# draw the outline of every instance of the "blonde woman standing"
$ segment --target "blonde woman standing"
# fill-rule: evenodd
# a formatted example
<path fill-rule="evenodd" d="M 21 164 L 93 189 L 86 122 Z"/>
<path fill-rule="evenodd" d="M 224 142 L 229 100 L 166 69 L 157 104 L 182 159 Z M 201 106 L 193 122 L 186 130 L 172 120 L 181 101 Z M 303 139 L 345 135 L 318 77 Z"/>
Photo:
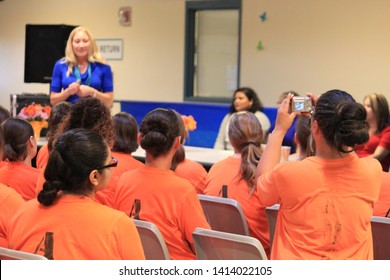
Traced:
<path fill-rule="evenodd" d="M 65 57 L 56 62 L 53 71 L 52 80 L 50 88 L 51 93 L 50 98 L 51 104 L 54 105 L 62 101 L 68 101 L 72 103 L 76 102 L 81 98 L 88 96 L 100 99 L 106 106 L 111 106 L 113 102 L 113 80 L 111 67 L 106 62 L 104 58 L 102 57 L 92 34 L 86 27 L 80 26 L 74 29 L 70 34 L 67 43 L 65 53 Z"/>

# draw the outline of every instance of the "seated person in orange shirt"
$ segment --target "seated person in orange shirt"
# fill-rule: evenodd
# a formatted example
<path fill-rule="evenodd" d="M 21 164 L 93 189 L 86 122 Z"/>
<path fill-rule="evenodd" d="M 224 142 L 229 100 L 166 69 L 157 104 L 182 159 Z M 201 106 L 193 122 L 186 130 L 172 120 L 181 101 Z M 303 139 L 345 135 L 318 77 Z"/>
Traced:
<path fill-rule="evenodd" d="M 195 259 L 194 241 L 191 235 L 196 227 L 210 229 L 207 222 L 194 187 L 186 180 L 177 176 L 170 168 L 174 154 L 180 146 L 182 132 L 180 131 L 179 118 L 173 110 L 158 108 L 146 114 L 140 126 L 140 132 L 138 137 L 140 145 L 146 151 L 145 163 L 143 167 L 123 173 L 119 181 L 115 196 L 114 207 L 137 219 L 144 220 L 154 223 L 159 229 L 167 245 L 171 259 L 175 260 L 190 259 Z"/>
<path fill-rule="evenodd" d="M 113 171 L 112 177 L 117 177 L 116 182 L 118 181 L 120 176 L 125 172 L 131 170 L 144 166 L 142 162 L 136 159 L 132 155 L 138 148 L 138 126 L 137 122 L 134 117 L 130 114 L 126 112 L 119 112 L 113 116 L 114 127 L 115 131 L 115 138 L 113 146 L 111 150 L 113 157 L 118 158 L 118 165 Z M 107 200 L 107 205 L 111 206 L 112 205 L 115 193 L 116 185 L 113 185 L 110 189 L 110 193 L 106 194 Z"/>
<path fill-rule="evenodd" d="M 384 172 L 383 170 L 382 175 L 382 185 L 380 191 L 379 197 L 377 202 L 375 203 L 373 213 L 374 216 L 390 217 L 390 173 L 388 172 Z"/>
<path fill-rule="evenodd" d="M 6 233 L 9 223 L 11 219 L 15 213 L 25 202 L 21 195 L 12 188 L 9 187 L 0 183 L 0 247 L 8 247 L 8 243 L 6 239 Z M 4 143 L 3 138 L 1 133 L 0 136 L 0 158 L 3 154 L 2 152 L 4 147 Z"/>
<path fill-rule="evenodd" d="M 48 149 L 51 150 L 58 136 L 64 132 L 74 128 L 83 128 L 90 129 L 100 134 L 106 141 L 111 148 L 115 138 L 113 122 L 109 108 L 98 99 L 90 97 L 86 97 L 73 104 L 68 112 L 58 126 L 53 137 L 50 137 L 48 143 Z M 106 197 L 112 186 L 116 186 L 117 180 L 115 176 L 111 178 L 110 183 L 103 189 L 97 192 L 95 199 L 102 204 L 107 204 Z M 42 189 L 44 181 L 43 173 L 45 168 L 40 168 L 40 175 L 36 187 L 36 196 Z"/>
<path fill-rule="evenodd" d="M 94 201 L 95 192 L 106 186 L 110 179 L 112 170 L 117 164 L 117 160 L 111 157 L 111 152 L 105 140 L 97 133 L 88 129 L 79 128 L 65 132 L 57 138 L 54 148 L 50 154 L 45 170 L 45 181 L 43 189 L 39 194 L 38 198 L 30 201 L 20 208 L 11 221 L 7 232 L 8 248 L 43 255 L 49 259 L 62 260 L 115 260 L 144 259 L 144 253 L 138 232 L 132 220 L 124 214 Z"/>
<path fill-rule="evenodd" d="M 70 109 L 72 104 L 69 102 L 61 102 L 53 105 L 48 121 L 49 132 L 46 135 L 48 142 L 40 148 L 37 154 L 36 161 L 36 165 L 38 169 L 44 168 L 47 162 L 49 155 L 50 151 L 49 147 L 52 147 L 52 143 L 54 139 L 54 135 L 57 129 L 59 124 Z"/>
<path fill-rule="evenodd" d="M 188 135 L 188 128 L 186 127 L 181 115 L 177 114 L 179 118 L 180 128 L 182 132 L 181 139 L 181 145 L 177 151 L 176 151 L 172 161 L 171 170 L 173 170 L 177 176 L 188 180 L 193 186 L 198 194 L 203 194 L 205 186 L 206 181 L 207 172 L 203 165 L 195 161 L 186 158 L 184 146 L 185 140 Z"/>
<path fill-rule="evenodd" d="M 261 155 L 261 144 L 263 137 L 263 131 L 260 123 L 254 114 L 250 112 L 240 112 L 232 114 L 230 121 L 228 134 L 230 143 L 234 149 L 235 154 L 214 164 L 209 171 L 207 177 L 206 182 L 205 195 L 220 196 L 222 192 L 221 191 L 223 185 L 227 186 L 228 197 L 238 201 L 242 208 L 246 217 L 251 237 L 257 238 L 262 244 L 267 254 L 269 255 L 270 249 L 270 237 L 267 217 L 265 212 L 265 208 L 260 202 L 260 193 L 256 186 L 256 182 L 255 177 L 257 164 Z"/>
<path fill-rule="evenodd" d="M 137 122 L 134 117 L 130 114 L 126 112 L 121 112 L 113 115 L 113 120 L 115 133 L 115 137 L 113 146 L 111 150 L 114 157 L 118 158 L 118 167 L 114 170 L 114 174 L 120 175 L 126 171 L 138 168 L 144 166 L 144 164 L 132 156 L 132 153 L 136 151 L 139 145 L 137 137 L 138 135 L 138 126 Z"/>
<path fill-rule="evenodd" d="M 30 123 L 25 120 L 13 117 L 8 119 L 1 124 L 1 132 L 4 138 L 4 159 L 8 162 L 0 170 L 0 182 L 16 190 L 26 201 L 35 198 L 35 188 L 39 174 L 39 170 L 33 167 L 31 162 L 37 152 L 37 145 L 33 129 Z"/>
<path fill-rule="evenodd" d="M 270 206 L 279 203 L 280 207 L 272 246 L 271 259 L 373 259 L 373 247 L 370 221 L 373 213 L 373 205 L 377 201 L 381 185 L 382 168 L 377 160 L 369 157 L 358 158 L 354 152 L 354 146 L 368 140 L 368 133 L 366 125 L 366 112 L 363 106 L 355 101 L 351 95 L 341 90 L 330 90 L 317 98 L 311 94 L 312 99 L 316 104 L 312 116 L 311 127 L 312 135 L 316 145 L 316 155 L 300 160 L 279 164 L 281 144 L 284 136 L 296 116 L 304 113 L 289 111 L 292 95 L 287 96 L 278 110 L 276 126 L 270 137 L 257 168 L 258 181 L 257 185 L 260 192 L 260 199 L 264 206 Z"/>

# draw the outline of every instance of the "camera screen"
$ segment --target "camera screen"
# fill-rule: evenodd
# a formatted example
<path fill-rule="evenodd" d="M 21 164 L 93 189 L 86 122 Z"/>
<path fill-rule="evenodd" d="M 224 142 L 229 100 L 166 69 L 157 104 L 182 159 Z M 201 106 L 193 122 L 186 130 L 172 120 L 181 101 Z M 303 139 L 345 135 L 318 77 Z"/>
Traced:
<path fill-rule="evenodd" d="M 298 111 L 303 111 L 305 108 L 304 102 L 296 102 L 295 105 L 295 110 Z"/>

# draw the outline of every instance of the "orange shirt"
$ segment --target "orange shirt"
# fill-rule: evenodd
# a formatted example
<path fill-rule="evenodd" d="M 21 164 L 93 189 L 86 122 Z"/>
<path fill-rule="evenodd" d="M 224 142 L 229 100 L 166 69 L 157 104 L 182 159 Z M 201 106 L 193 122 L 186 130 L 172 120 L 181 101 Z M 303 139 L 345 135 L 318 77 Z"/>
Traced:
<path fill-rule="evenodd" d="M 131 154 L 126 154 L 121 152 L 117 152 L 111 151 L 112 156 L 118 160 L 118 164 L 116 168 L 111 168 L 112 172 L 112 175 L 108 184 L 105 188 L 96 192 L 95 200 L 107 206 L 112 206 L 116 188 L 118 184 L 119 178 L 124 172 L 138 168 L 144 166 L 143 163 L 133 158 Z"/>
<path fill-rule="evenodd" d="M 203 194 L 205 186 L 207 173 L 206 169 L 199 163 L 189 159 L 184 159 L 184 161 L 179 164 L 178 165 L 174 171 L 176 175 L 180 177 L 188 180 L 193 186 L 198 194 Z"/>
<path fill-rule="evenodd" d="M 9 223 L 11 219 L 15 213 L 25 202 L 19 193 L 18 193 L 13 189 L 2 184 L 0 184 L 0 247 L 8 247 L 8 243 L 6 239 L 6 233 Z"/>
<path fill-rule="evenodd" d="M 132 220 L 121 212 L 95 202 L 91 198 L 72 195 L 65 195 L 58 199 L 53 205 L 46 207 L 39 204 L 37 200 L 31 200 L 21 207 L 12 220 L 7 233 L 9 248 L 34 253 L 38 247 L 37 253 L 43 256 L 45 251 L 52 253 L 53 259 L 60 260 L 115 260 L 144 259 L 144 253 L 138 232 Z M 53 246 L 49 245 L 47 233 L 52 232 Z"/>
<path fill-rule="evenodd" d="M 118 163 L 117 167 L 113 168 L 112 169 L 112 173 L 119 176 L 123 174 L 124 172 L 138 168 L 144 166 L 144 163 L 136 159 L 130 154 L 124 154 L 126 153 L 112 151 L 111 153 L 114 158 L 118 159 Z"/>
<path fill-rule="evenodd" d="M 39 172 L 39 170 L 35 168 L 20 162 L 7 162 L 7 164 L 0 169 L 0 182 L 14 189 L 21 194 L 24 200 L 29 200 L 35 198 L 35 190 Z"/>
<path fill-rule="evenodd" d="M 260 202 L 260 194 L 258 190 L 255 190 L 251 196 L 248 186 L 244 180 L 238 181 L 241 159 L 232 157 L 229 157 L 214 164 L 209 171 L 207 176 L 205 194 L 215 196 L 221 196 L 220 192 L 222 185 L 228 185 L 228 197 L 238 201 L 246 217 L 250 233 L 250 236 L 257 238 L 263 246 L 268 256 L 270 252 L 270 237 L 267 217 L 265 211 L 265 207 Z"/>
<path fill-rule="evenodd" d="M 376 216 L 380 216 L 385 217 L 388 212 L 390 209 L 390 173 L 388 172 L 382 172 L 382 184 L 379 196 L 379 198 L 374 207 L 373 215 Z M 390 218 L 390 212 L 388 217 Z"/>
<path fill-rule="evenodd" d="M 150 167 L 146 165 L 138 169 L 126 172 L 121 176 L 117 190 L 115 195 L 114 208 L 122 211 L 129 215 L 131 211 L 135 199 L 140 200 L 141 204 L 140 215 L 140 219 L 152 222 L 158 227 L 167 245 L 171 259 L 175 260 L 182 259 L 195 259 L 195 254 L 190 248 L 194 245 L 192 234 L 196 227 L 210 229 L 205 217 L 198 198 L 194 188 L 188 181 L 177 176 L 170 170 L 166 170 Z"/>
<path fill-rule="evenodd" d="M 43 168 L 45 167 L 48 161 L 49 155 L 48 145 L 47 143 L 41 147 L 38 151 L 36 158 L 36 166 L 38 169 Z"/>
<path fill-rule="evenodd" d="M 271 253 L 271 259 L 373 259 L 372 235 L 370 222 L 373 212 L 373 206 L 377 199 L 380 191 L 382 167 L 376 159 L 370 158 L 359 158 L 354 155 L 349 155 L 344 158 L 336 159 L 324 159 L 317 157 L 308 157 L 301 161 L 287 162 L 278 166 L 272 171 L 261 176 L 258 181 L 258 187 L 260 191 L 260 199 L 265 206 L 270 206 L 280 202 L 280 206 Z"/>
<path fill-rule="evenodd" d="M 43 185 L 45 181 L 44 175 L 45 167 L 44 165 L 41 169 L 39 169 L 38 177 L 35 190 L 35 197 L 37 197 L 39 193 L 43 188 Z"/>

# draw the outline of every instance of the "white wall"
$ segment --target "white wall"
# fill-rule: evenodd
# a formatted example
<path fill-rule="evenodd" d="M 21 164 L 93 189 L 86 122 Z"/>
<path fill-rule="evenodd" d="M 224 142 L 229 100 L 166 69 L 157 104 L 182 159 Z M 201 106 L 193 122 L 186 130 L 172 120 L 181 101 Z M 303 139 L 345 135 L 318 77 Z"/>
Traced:
<path fill-rule="evenodd" d="M 278 95 L 283 91 L 292 89 L 302 93 L 309 91 L 319 93 L 334 88 L 346 89 L 360 102 L 367 93 L 380 92 L 390 97 L 390 15 L 390 1 L 384 0 L 243 0 L 241 56 L 241 86 L 251 86 L 260 94 L 260 98 L 266 106 L 274 106 Z M 24 68 L 25 24 L 54 24 L 85 25 L 91 29 L 97 39 L 122 38 L 124 43 L 124 52 L 122 60 L 110 62 L 114 72 L 115 99 L 166 101 L 183 101 L 185 9 L 185 0 L 69 0 L 65 1 L 53 0 L 5 0 L 0 3 L 0 105 L 9 106 L 9 94 L 27 92 L 49 92 L 49 84 L 23 83 Z M 129 5 L 132 9 L 132 26 L 123 28 L 118 22 L 118 9 Z M 261 22 L 258 16 L 265 11 L 268 15 L 266 22 Z M 259 51 L 255 48 L 260 40 L 264 43 L 264 50 Z"/>
<path fill-rule="evenodd" d="M 295 90 L 301 93 L 312 92 L 321 93 L 334 88 L 342 89 L 352 94 L 358 102 L 362 102 L 365 95 L 374 92 L 385 94 L 390 102 L 390 1 L 384 0 L 279 0 L 244 0 L 243 5 L 241 73 L 241 85 L 249 85 L 257 90 L 266 105 L 275 106 L 279 94 L 288 90 Z M 259 21 L 259 15 L 267 11 L 268 19 L 264 22 Z M 258 52 L 256 47 L 259 40 L 263 42 L 264 50 Z"/>

